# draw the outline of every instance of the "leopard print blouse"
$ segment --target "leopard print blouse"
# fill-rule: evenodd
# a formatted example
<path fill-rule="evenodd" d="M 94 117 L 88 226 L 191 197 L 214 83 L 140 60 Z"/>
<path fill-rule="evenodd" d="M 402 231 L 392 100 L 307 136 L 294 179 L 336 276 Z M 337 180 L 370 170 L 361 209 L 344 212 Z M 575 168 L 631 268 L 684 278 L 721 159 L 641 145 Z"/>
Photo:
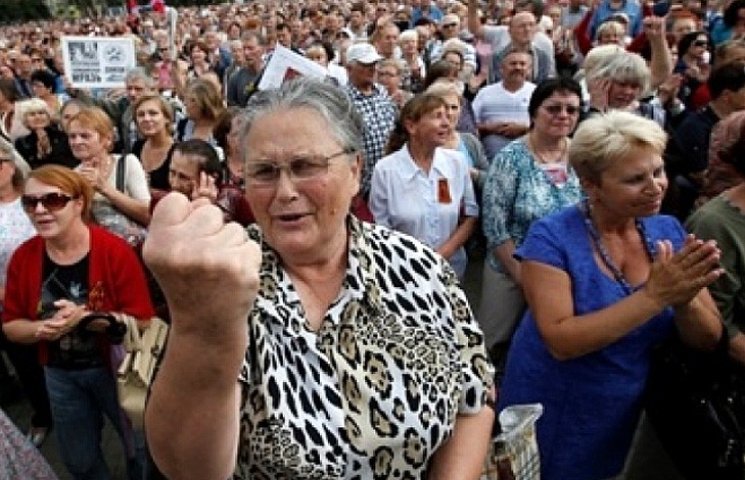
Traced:
<path fill-rule="evenodd" d="M 350 243 L 347 272 L 340 294 L 331 305 L 318 331 L 311 331 L 305 321 L 301 302 L 276 253 L 262 241 L 260 231 L 254 227 L 248 230 L 264 251 L 259 293 L 249 319 L 250 343 L 240 376 L 242 399 L 239 448 L 235 478 L 258 479 L 424 479 L 430 457 L 452 433 L 456 414 L 476 414 L 486 403 L 494 372 L 485 353 L 482 335 L 450 265 L 426 246 L 408 236 L 349 218 Z"/>

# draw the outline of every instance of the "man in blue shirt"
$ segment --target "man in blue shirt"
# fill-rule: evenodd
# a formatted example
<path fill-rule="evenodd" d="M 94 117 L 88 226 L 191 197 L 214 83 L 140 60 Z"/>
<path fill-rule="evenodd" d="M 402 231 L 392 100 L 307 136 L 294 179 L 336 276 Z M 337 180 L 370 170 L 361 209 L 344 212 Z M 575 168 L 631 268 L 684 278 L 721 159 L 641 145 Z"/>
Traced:
<path fill-rule="evenodd" d="M 643 13 L 640 5 L 637 0 L 603 0 L 598 6 L 593 15 L 590 25 L 590 34 L 591 38 L 595 38 L 596 31 L 599 26 L 614 15 L 621 13 L 625 14 L 629 18 L 627 34 L 633 38 L 639 35 L 642 30 L 642 21 Z"/>
<path fill-rule="evenodd" d="M 412 28 L 420 18 L 424 17 L 428 18 L 434 22 L 439 24 L 445 14 L 430 0 L 419 0 L 419 6 L 415 6 L 412 11 L 411 20 Z M 416 4 L 416 1 L 411 3 Z"/>

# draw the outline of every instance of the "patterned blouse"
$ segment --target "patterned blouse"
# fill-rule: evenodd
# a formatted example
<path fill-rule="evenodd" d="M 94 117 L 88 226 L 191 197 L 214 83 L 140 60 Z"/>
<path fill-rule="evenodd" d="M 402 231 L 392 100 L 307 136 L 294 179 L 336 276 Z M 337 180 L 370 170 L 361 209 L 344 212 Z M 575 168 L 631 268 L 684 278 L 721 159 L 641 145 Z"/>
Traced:
<path fill-rule="evenodd" d="M 33 446 L 15 426 L 9 417 L 0 408 L 0 480 L 12 480 L 16 479 L 33 480 L 57 480 L 57 477 L 38 449 Z"/>
<path fill-rule="evenodd" d="M 13 253 L 19 245 L 36 234 L 36 231 L 27 215 L 21 205 L 20 197 L 13 201 L 5 204 L 0 204 L 0 286 L 5 286 L 7 265 Z"/>
<path fill-rule="evenodd" d="M 522 243 L 532 222 L 560 209 L 578 202 L 583 195 L 577 174 L 568 166 L 566 182 L 562 184 L 554 183 L 546 170 L 542 169 L 529 150 L 523 137 L 510 143 L 496 155 L 488 171 L 483 191 L 482 222 L 490 251 L 508 240 L 512 240 L 516 247 Z M 489 265 L 496 271 L 502 271 L 502 267 L 494 255 L 488 255 Z"/>
<path fill-rule="evenodd" d="M 249 227 L 249 234 L 262 245 L 263 258 L 260 290 L 249 318 L 250 344 L 240 376 L 242 395 L 240 442 L 235 478 L 268 479 L 319 479 L 424 478 L 432 454 L 451 435 L 457 414 L 476 414 L 486 405 L 493 372 L 485 353 L 483 337 L 450 265 L 426 246 L 403 234 L 348 218 L 349 239 L 348 270 L 339 295 L 329 308 L 319 331 L 312 331 L 306 322 L 300 299 L 277 254 L 264 242 L 257 227 Z"/>

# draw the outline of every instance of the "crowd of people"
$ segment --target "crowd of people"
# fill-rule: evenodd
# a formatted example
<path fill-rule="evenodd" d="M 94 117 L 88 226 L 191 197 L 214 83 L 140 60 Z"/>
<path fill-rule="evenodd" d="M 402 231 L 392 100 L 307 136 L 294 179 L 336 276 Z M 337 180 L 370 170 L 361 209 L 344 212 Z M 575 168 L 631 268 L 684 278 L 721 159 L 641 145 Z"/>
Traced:
<path fill-rule="evenodd" d="M 733 362 L 745 365 L 743 250 L 745 212 L 745 0 L 663 0 L 463 0 L 257 1 L 75 20 L 55 20 L 0 27 L 0 290 L 4 359 L 0 357 L 0 387 L 20 381 L 34 413 L 21 427 L 37 448 L 54 431 L 62 462 L 74 479 L 110 479 L 100 444 L 104 415 L 120 436 L 129 478 L 392 478 L 478 479 L 491 444 L 496 416 L 506 406 L 541 402 L 544 412 L 536 427 L 543 479 L 619 479 L 636 453 L 631 440 L 644 426 L 642 402 L 654 347 L 675 336 L 691 347 L 708 351 L 725 341 Z M 170 341 L 150 393 L 144 432 L 132 427 L 116 402 L 117 341 L 96 321 L 81 331 L 81 319 L 96 311 L 133 316 L 144 329 L 155 314 L 171 322 Z M 138 65 L 126 73 L 124 89 L 77 89 L 66 75 L 60 42 L 63 35 L 133 37 Z M 326 78 L 289 80 L 277 89 L 258 89 L 267 66 L 280 46 L 321 66 Z M 460 285 L 468 270 L 481 273 L 471 305 Z M 3 455 L 18 455 L 18 437 L 0 442 L 0 471 Z"/>

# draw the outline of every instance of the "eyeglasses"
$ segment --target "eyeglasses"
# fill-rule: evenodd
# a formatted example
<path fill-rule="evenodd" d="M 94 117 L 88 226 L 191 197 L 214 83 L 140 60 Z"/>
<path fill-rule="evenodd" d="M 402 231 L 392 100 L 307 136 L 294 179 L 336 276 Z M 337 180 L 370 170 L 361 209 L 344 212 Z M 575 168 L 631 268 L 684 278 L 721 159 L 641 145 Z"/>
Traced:
<path fill-rule="evenodd" d="M 443 23 L 442 28 L 451 28 L 456 27 L 459 25 L 456 23 L 450 23 L 446 24 L 444 24 Z"/>
<path fill-rule="evenodd" d="M 312 180 L 328 172 L 330 161 L 343 155 L 353 153 L 353 150 L 346 149 L 339 152 L 326 156 L 315 156 L 297 157 L 291 160 L 285 165 L 280 165 L 266 162 L 251 163 L 247 165 L 245 174 L 249 183 L 255 186 L 272 186 L 278 181 L 282 171 L 286 170 L 290 178 L 296 181 Z"/>
<path fill-rule="evenodd" d="M 574 115 L 578 114 L 580 110 L 580 106 L 568 105 L 544 105 L 543 108 L 550 114 L 554 116 L 559 115 L 562 111 L 566 111 L 567 115 Z"/>
<path fill-rule="evenodd" d="M 78 197 L 72 197 L 68 195 L 54 192 L 38 196 L 26 195 L 21 195 L 21 202 L 22 206 L 27 213 L 31 213 L 36 210 L 39 203 L 49 212 L 55 212 L 64 208 L 68 203 L 68 202 Z"/>
<path fill-rule="evenodd" d="M 693 46 L 698 47 L 707 47 L 708 45 L 708 41 L 706 40 L 696 40 L 693 42 Z"/>

